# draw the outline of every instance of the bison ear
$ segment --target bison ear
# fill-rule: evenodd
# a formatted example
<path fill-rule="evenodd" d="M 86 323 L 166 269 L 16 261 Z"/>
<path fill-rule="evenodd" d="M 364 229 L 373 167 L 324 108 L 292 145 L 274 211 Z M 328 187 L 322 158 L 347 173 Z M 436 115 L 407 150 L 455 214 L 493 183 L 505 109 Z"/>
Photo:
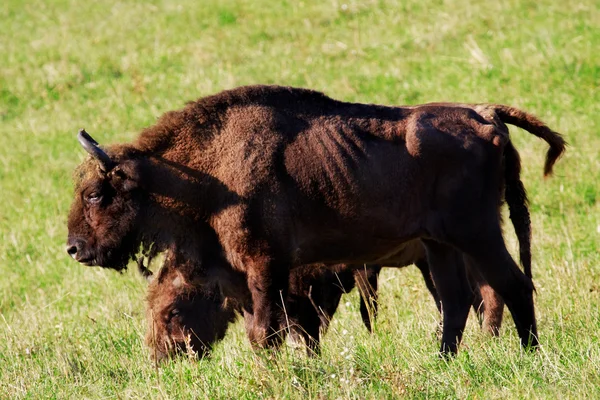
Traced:
<path fill-rule="evenodd" d="M 166 264 L 162 266 L 156 275 L 156 276 L 154 279 L 155 281 L 159 283 L 159 284 L 163 282 L 169 274 L 170 267 Z"/>
<path fill-rule="evenodd" d="M 137 261 L 138 269 L 139 274 L 144 278 L 148 284 L 152 283 L 152 282 L 154 278 L 153 273 L 149 268 L 144 265 L 144 258 L 145 257 L 141 256 L 135 261 Z"/>
<path fill-rule="evenodd" d="M 160 284 L 166 281 L 170 281 L 171 286 L 177 289 L 183 288 L 183 287 L 189 285 L 183 273 L 176 268 L 178 267 L 172 267 L 165 263 L 159 271 L 155 279 Z"/>
<path fill-rule="evenodd" d="M 109 175 L 114 186 L 122 190 L 127 192 L 139 187 L 139 172 L 135 162 L 133 161 L 125 161 L 116 165 L 109 173 Z"/>

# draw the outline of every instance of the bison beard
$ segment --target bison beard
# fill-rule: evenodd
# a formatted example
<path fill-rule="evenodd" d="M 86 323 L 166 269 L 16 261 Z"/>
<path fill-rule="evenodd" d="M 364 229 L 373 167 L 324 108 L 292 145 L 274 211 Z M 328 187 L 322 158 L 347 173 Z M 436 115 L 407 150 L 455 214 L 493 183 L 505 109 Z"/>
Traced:
<path fill-rule="evenodd" d="M 74 204 L 69 215 L 69 250 L 74 258 L 92 265 L 104 259 L 102 255 L 119 251 L 119 241 L 135 236 L 136 245 L 149 246 L 153 243 L 160 250 L 176 251 L 191 260 L 200 260 L 207 248 L 219 247 L 234 270 L 246 274 L 253 306 L 253 325 L 247 334 L 256 346 L 276 346 L 281 340 L 278 330 L 291 267 L 320 263 L 375 263 L 393 258 L 410 239 L 420 238 L 425 245 L 432 275 L 445 313 L 441 351 L 455 353 L 467 318 L 471 295 L 461 258 L 502 296 L 512 314 L 523 346 L 538 344 L 531 279 L 520 271 L 504 246 L 498 213 L 503 179 L 507 190 L 518 191 L 509 179 L 512 166 L 502 167 L 512 148 L 505 123 L 515 124 L 550 143 L 544 171 L 547 175 L 565 147 L 563 138 L 534 117 L 514 108 L 498 105 L 434 104 L 410 107 L 389 107 L 339 102 L 313 91 L 273 86 L 249 86 L 227 91 L 191 103 L 182 110 L 167 113 L 132 144 L 111 147 L 106 151 L 111 163 L 88 160 L 80 169 Z M 124 246 L 123 255 L 138 246 Z M 107 267 L 122 266 L 111 259 Z M 90 151 L 99 160 L 99 151 Z M 110 231 L 110 242 L 103 241 Z"/>

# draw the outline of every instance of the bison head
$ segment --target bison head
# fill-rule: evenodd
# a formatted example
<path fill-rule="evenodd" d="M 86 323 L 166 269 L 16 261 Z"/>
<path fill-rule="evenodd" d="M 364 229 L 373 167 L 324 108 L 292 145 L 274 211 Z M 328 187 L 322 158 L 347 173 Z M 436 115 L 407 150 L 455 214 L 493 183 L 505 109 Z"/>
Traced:
<path fill-rule="evenodd" d="M 137 231 L 139 217 L 143 210 L 144 199 L 139 186 L 139 163 L 136 159 L 134 150 L 123 147 L 114 149 L 111 156 L 99 147 L 97 142 L 84 131 L 80 130 L 78 140 L 91 157 L 79 166 L 75 175 L 75 198 L 72 204 L 68 220 L 68 231 L 67 252 L 77 261 L 89 266 L 95 265 L 119 270 L 124 269 L 132 255 L 138 250 L 141 243 L 140 235 Z"/>
<path fill-rule="evenodd" d="M 146 337 L 146 344 L 150 347 L 152 356 L 158 360 L 180 353 L 191 351 L 201 356 L 206 355 L 214 344 L 225 336 L 228 326 L 236 317 L 235 308 L 231 302 L 225 301 L 219 290 L 214 290 L 202 284 L 202 280 L 195 278 L 192 271 L 181 266 L 173 266 L 168 259 L 156 278 L 152 279 L 149 287 L 147 299 L 147 312 L 148 329 Z"/>

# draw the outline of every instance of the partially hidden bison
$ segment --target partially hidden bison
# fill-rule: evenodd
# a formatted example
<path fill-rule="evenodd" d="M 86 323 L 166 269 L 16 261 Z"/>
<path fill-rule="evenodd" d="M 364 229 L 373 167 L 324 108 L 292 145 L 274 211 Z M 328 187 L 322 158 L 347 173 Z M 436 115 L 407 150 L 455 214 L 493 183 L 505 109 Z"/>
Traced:
<path fill-rule="evenodd" d="M 147 318 L 148 326 L 146 341 L 154 358 L 159 360 L 172 355 L 192 351 L 200 356 L 205 356 L 215 343 L 223 338 L 231 322 L 236 318 L 236 314 L 244 314 L 244 303 L 248 290 L 242 279 L 224 286 L 207 285 L 205 279 L 198 275 L 198 270 L 182 259 L 178 265 L 177 255 L 169 254 L 156 277 L 140 263 L 140 272 L 151 281 L 147 298 Z M 367 265 L 361 266 L 341 264 L 328 267 L 324 265 L 299 267 L 291 270 L 284 318 L 280 323 L 280 330 L 289 332 L 298 341 L 299 337 L 306 345 L 309 354 L 319 354 L 320 337 L 325 333 L 337 309 L 342 295 L 351 291 L 357 285 L 360 291 L 360 309 L 363 322 L 368 330 L 372 331 L 372 321 L 377 311 L 377 278 L 382 267 L 378 265 Z M 439 310 L 441 306 L 430 275 L 423 246 L 416 240 L 413 244 L 404 254 L 404 262 L 396 264 L 396 269 L 413 263 L 418 267 Z M 481 312 L 482 294 L 485 299 L 487 310 L 492 310 L 492 317 L 500 315 L 500 320 L 489 321 L 487 325 L 495 328 L 490 332 L 496 334 L 501 322 L 503 303 L 498 303 L 485 292 L 475 296 L 473 307 L 477 313 Z M 475 293 L 481 292 L 478 286 L 474 286 Z"/>
<path fill-rule="evenodd" d="M 151 280 L 147 298 L 147 316 L 148 326 L 146 341 L 152 351 L 152 355 L 159 359 L 178 353 L 191 351 L 203 356 L 211 349 L 212 345 L 224 337 L 229 325 L 238 314 L 244 314 L 244 303 L 249 300 L 248 290 L 243 278 L 210 286 L 198 273 L 201 269 L 190 265 L 187 259 L 169 253 L 157 277 L 152 279 L 152 273 L 139 261 L 140 274 Z M 319 265 L 299 267 L 291 270 L 284 318 L 280 323 L 280 330 L 290 332 L 295 339 L 301 338 L 306 345 L 309 354 L 318 354 L 321 336 L 325 333 L 337 309 L 342 295 L 351 291 L 357 285 L 359 289 L 361 317 L 366 328 L 372 332 L 372 322 L 377 314 L 378 280 L 382 265 L 356 265 L 341 264 L 332 266 Z M 484 329 L 494 335 L 498 334 L 502 320 L 504 303 L 488 286 L 468 273 L 473 292 L 473 307 Z M 419 269 L 438 310 L 441 311 L 441 304 L 430 274 L 424 247 L 419 241 L 415 240 L 395 260 L 394 269 L 414 264 Z"/>
<path fill-rule="evenodd" d="M 151 350 L 151 355 L 158 360 L 170 355 L 192 351 L 201 356 L 206 355 L 213 345 L 224 337 L 229 325 L 239 314 L 244 316 L 246 324 L 252 324 L 251 312 L 243 302 L 248 290 L 247 285 L 231 283 L 227 286 L 230 291 L 223 291 L 223 286 L 206 284 L 206 280 L 197 274 L 197 270 L 186 263 L 178 264 L 176 255 L 169 254 L 164 264 L 156 276 L 152 278 L 148 289 L 146 314 L 148 325 L 146 341 Z M 280 322 L 279 330 L 290 332 L 297 339 L 302 338 L 310 354 L 318 354 L 320 337 L 327 329 L 343 294 L 351 290 L 354 286 L 353 270 L 342 265 L 329 267 L 300 267 L 293 270 L 290 275 L 290 282 L 284 317 Z"/>
<path fill-rule="evenodd" d="M 503 191 L 510 207 L 510 197 L 525 196 L 523 186 L 515 185 L 514 172 L 521 167 L 505 124 L 515 124 L 550 144 L 543 173 L 547 176 L 566 145 L 562 137 L 532 115 L 506 105 L 435 104 L 406 107 L 392 107 L 341 102 L 311 90 L 272 86 L 249 86 L 226 91 L 189 103 L 183 110 L 168 112 L 131 143 L 102 148 L 82 130 L 78 139 L 91 155 L 76 171 L 75 197 L 69 215 L 67 252 L 81 263 L 122 270 L 141 248 L 177 252 L 198 265 L 206 282 L 221 279 L 221 275 L 245 273 L 252 306 L 248 337 L 258 347 L 278 346 L 283 336 L 278 333 L 285 306 L 290 269 L 304 265 L 384 263 L 402 251 L 411 239 L 420 239 L 425 246 L 430 270 L 443 307 L 442 353 L 456 353 L 473 299 L 463 263 L 482 277 L 507 304 L 524 347 L 538 346 L 532 280 L 520 270 L 504 246 L 498 210 Z M 217 252 L 228 260 L 213 270 L 201 261 Z"/>

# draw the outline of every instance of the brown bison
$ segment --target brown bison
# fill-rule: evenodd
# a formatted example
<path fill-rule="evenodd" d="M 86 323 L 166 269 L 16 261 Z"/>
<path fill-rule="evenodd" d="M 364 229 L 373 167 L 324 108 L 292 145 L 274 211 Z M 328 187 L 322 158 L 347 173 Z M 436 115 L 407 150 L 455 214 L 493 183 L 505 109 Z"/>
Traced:
<path fill-rule="evenodd" d="M 70 211 L 67 252 L 81 263 L 122 270 L 140 247 L 176 251 L 204 268 L 202 259 L 220 251 L 232 271 L 246 274 L 252 303 L 252 322 L 248 338 L 258 346 L 274 346 L 280 343 L 279 326 L 291 268 L 302 265 L 347 263 L 356 264 L 384 262 L 404 250 L 408 241 L 418 238 L 424 243 L 432 276 L 443 306 L 442 352 L 456 353 L 472 298 L 462 259 L 504 299 L 513 317 L 523 346 L 538 346 L 532 280 L 521 272 L 504 246 L 498 210 L 504 180 L 507 194 L 519 195 L 522 188 L 514 187 L 511 172 L 520 167 L 505 123 L 516 125 L 545 140 L 550 145 L 544 171 L 547 176 L 566 145 L 563 139 L 534 116 L 505 105 L 430 104 L 410 107 L 391 107 L 340 102 L 310 90 L 270 86 L 248 86 L 226 91 L 188 104 L 183 110 L 166 113 L 156 125 L 143 131 L 135 142 L 103 149 L 83 131 L 79 136 L 81 144 L 94 156 L 78 169 L 75 198 Z M 202 270 L 206 281 L 217 279 L 225 270 Z"/>
<path fill-rule="evenodd" d="M 228 288 L 237 288 L 226 295 L 222 286 L 206 285 L 206 280 L 198 275 L 198 270 L 187 263 L 178 265 L 176 256 L 170 254 L 156 277 L 152 279 L 148 289 L 146 314 L 148 325 L 146 342 L 152 350 L 152 355 L 157 359 L 190 349 L 202 356 L 206 354 L 215 343 L 224 337 L 229 325 L 239 313 L 245 316 L 246 325 L 252 324 L 252 310 L 245 307 L 243 298 L 249 293 L 247 285 L 229 284 Z M 310 355 L 318 353 L 320 337 L 327 329 L 330 321 L 337 308 L 342 295 L 354 287 L 353 270 L 342 265 L 329 267 L 299 267 L 291 271 L 284 318 L 280 322 L 280 329 L 291 333 L 293 338 L 303 338 Z"/>
<path fill-rule="evenodd" d="M 245 315 L 247 325 L 252 324 L 251 307 L 245 307 L 244 303 L 249 300 L 247 285 L 242 280 L 222 285 L 207 285 L 206 279 L 198 275 L 199 270 L 177 255 L 169 254 L 156 277 L 151 279 L 148 291 L 146 312 L 148 327 L 146 341 L 152 350 L 152 355 L 159 359 L 180 352 L 190 349 L 202 356 L 208 352 L 214 343 L 223 338 L 230 323 L 236 318 L 236 313 Z M 361 276 L 379 266 L 365 266 L 359 269 L 355 266 L 341 264 L 327 267 L 325 265 L 297 267 L 291 271 L 284 316 L 280 323 L 280 331 L 290 332 L 296 340 L 300 339 L 306 344 L 309 354 L 319 354 L 320 337 L 326 332 L 330 322 L 337 309 L 343 294 L 351 291 Z M 152 273 L 142 266 L 141 273 L 148 278 Z M 431 277 L 427 275 L 426 279 L 431 281 Z M 367 319 L 364 324 L 371 322 Z"/>
<path fill-rule="evenodd" d="M 198 270 L 184 261 L 182 265 L 177 265 L 175 256 L 171 253 L 155 279 L 151 279 L 147 299 L 147 316 L 148 326 L 146 342 L 152 350 L 152 356 L 159 360 L 180 352 L 186 352 L 190 349 L 202 356 L 206 355 L 212 345 L 224 337 L 229 325 L 236 318 L 236 313 L 243 314 L 243 303 L 247 297 L 247 286 L 240 281 L 234 291 L 230 289 L 236 285 L 206 286 L 206 280 L 197 276 Z M 320 337 L 325 333 L 337 309 L 342 295 L 351 291 L 356 283 L 360 289 L 361 316 L 367 329 L 372 330 L 371 321 L 376 315 L 377 278 L 382 266 L 375 265 L 355 266 L 341 264 L 329 267 L 323 265 L 298 267 L 291 271 L 284 320 L 280 322 L 280 329 L 291 333 L 293 338 L 302 340 L 307 346 L 308 354 L 319 354 Z M 422 245 L 415 240 L 414 252 L 407 252 L 406 262 L 410 263 L 410 258 L 420 254 L 424 257 L 416 261 L 415 265 L 419 268 L 439 310 L 440 306 L 438 297 L 432 282 Z M 494 296 L 490 299 L 489 294 L 483 293 L 486 302 L 491 302 L 495 315 L 500 315 L 500 321 L 491 321 L 495 333 L 500 327 L 503 303 L 494 303 Z M 141 275 L 149 277 L 153 274 L 139 262 Z M 481 312 L 481 300 L 473 305 L 476 312 Z M 229 297 L 223 296 L 223 288 L 229 288 Z"/>

